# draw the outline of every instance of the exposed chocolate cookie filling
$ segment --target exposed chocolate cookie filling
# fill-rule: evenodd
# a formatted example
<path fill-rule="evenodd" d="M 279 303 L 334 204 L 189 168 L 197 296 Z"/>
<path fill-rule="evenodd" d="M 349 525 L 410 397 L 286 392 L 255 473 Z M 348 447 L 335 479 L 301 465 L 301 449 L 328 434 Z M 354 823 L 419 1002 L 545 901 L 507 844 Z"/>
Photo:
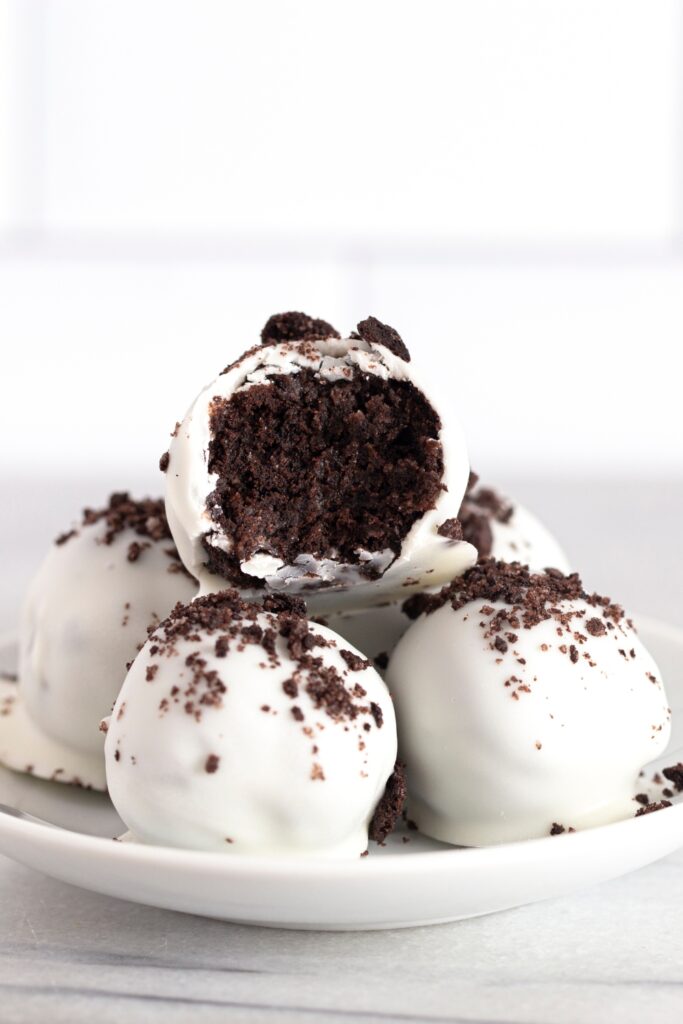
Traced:
<path fill-rule="evenodd" d="M 266 552 L 291 565 L 301 553 L 361 566 L 360 551 L 400 553 L 401 544 L 414 522 L 433 506 L 442 488 L 443 456 L 438 436 L 441 424 L 438 416 L 422 393 L 409 381 L 379 378 L 350 367 L 344 380 L 327 381 L 308 368 L 292 375 L 274 375 L 269 384 L 259 384 L 212 402 L 209 471 L 218 474 L 219 483 L 206 502 L 212 519 L 233 544 L 229 554 L 204 541 L 209 569 L 236 584 L 253 586 L 259 581 L 242 573 L 239 565 L 257 552 Z M 365 574 L 371 577 L 377 571 L 365 568 Z"/>

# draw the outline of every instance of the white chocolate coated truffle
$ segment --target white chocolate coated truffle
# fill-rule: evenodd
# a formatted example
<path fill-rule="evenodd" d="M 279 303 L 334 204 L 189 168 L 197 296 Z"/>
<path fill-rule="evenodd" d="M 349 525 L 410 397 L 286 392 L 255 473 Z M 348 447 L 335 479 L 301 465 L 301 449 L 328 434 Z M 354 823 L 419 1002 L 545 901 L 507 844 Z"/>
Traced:
<path fill-rule="evenodd" d="M 148 627 L 166 616 L 177 601 L 189 601 L 197 589 L 194 581 L 182 569 L 164 518 L 162 501 L 131 502 L 126 495 L 113 495 L 108 511 L 86 514 L 86 522 L 51 548 L 27 593 L 20 623 L 19 684 L 3 684 L 2 697 L 5 714 L 0 715 L 0 761 L 9 767 L 43 777 L 104 790 L 105 786 L 103 739 L 98 727 L 103 716 L 109 714 L 126 674 L 127 667 L 146 638 Z"/>
<path fill-rule="evenodd" d="M 109 721 L 105 747 L 109 793 L 135 841 L 236 854 L 293 856 L 357 857 L 367 849 L 369 823 L 395 765 L 397 740 L 393 706 L 385 685 L 373 668 L 332 631 L 307 621 L 300 612 L 242 604 L 234 590 L 202 598 L 174 614 L 153 632 L 131 668 Z"/>
<path fill-rule="evenodd" d="M 408 812 L 425 834 L 456 845 L 479 846 L 548 835 L 554 823 L 575 830 L 632 816 L 637 808 L 633 801 L 639 769 L 665 751 L 670 733 L 670 711 L 657 666 L 620 609 L 601 603 L 570 582 L 548 590 L 547 602 L 539 597 L 548 577 L 527 577 L 519 567 L 484 563 L 463 576 L 460 596 L 452 587 L 456 607 L 448 600 L 418 618 L 394 650 L 387 675 L 399 723 L 399 752 L 407 767 L 409 795 Z M 525 606 L 525 592 L 536 590 L 531 602 L 541 602 L 548 616 L 540 618 Z"/>
<path fill-rule="evenodd" d="M 201 594 L 236 585 L 245 596 L 258 596 L 258 587 L 305 597 L 315 614 L 345 606 L 369 605 L 445 582 L 474 563 L 476 554 L 468 544 L 455 541 L 439 532 L 440 526 L 457 515 L 470 472 L 462 430 L 450 408 L 434 410 L 418 384 L 400 346 L 396 351 L 386 345 L 392 343 L 391 329 L 380 325 L 363 336 L 340 339 L 327 324 L 328 337 L 272 341 L 250 350 L 203 390 L 174 434 L 166 467 L 167 516 L 183 562 L 199 581 Z M 321 413 L 306 437 L 311 450 L 296 473 L 303 482 L 303 502 L 315 492 L 309 508 L 302 508 L 295 529 L 280 529 L 289 502 L 281 496 L 288 490 L 271 486 L 276 477 L 279 482 L 297 453 L 297 421 L 287 415 L 296 405 L 296 397 L 282 399 L 277 422 L 271 423 L 265 393 L 284 393 L 293 381 L 314 381 L 320 396 Z M 435 416 L 434 436 L 425 434 L 418 455 L 400 448 L 405 434 L 417 429 L 410 417 L 404 429 L 384 445 L 375 437 L 372 446 L 365 446 L 368 424 L 388 423 L 386 438 L 391 434 L 391 419 L 382 420 L 401 400 L 422 403 L 421 408 Z M 230 436 L 250 439 L 238 471 L 233 458 L 226 460 L 225 472 L 219 472 L 222 445 L 217 412 L 251 393 L 251 400 L 264 401 L 254 427 L 240 412 L 239 428 Z M 365 401 L 343 421 L 348 430 L 328 433 L 327 412 L 334 409 L 337 396 L 360 381 L 374 382 L 374 399 Z M 441 449 L 442 457 L 433 496 L 419 514 L 411 512 L 409 487 L 424 469 L 425 453 Z M 397 492 L 387 499 L 373 472 L 363 469 L 369 448 L 394 468 L 393 457 L 405 464 L 398 467 L 394 481 Z M 343 491 L 346 467 L 357 473 L 360 492 L 348 496 L 349 507 L 343 506 L 331 512 L 326 503 L 339 500 L 339 489 L 325 490 L 330 471 L 338 472 Z M 406 526 L 399 541 L 388 547 L 386 536 L 375 545 L 373 529 L 367 529 L 371 500 L 378 504 L 374 521 L 381 536 L 383 524 L 390 513 Z M 334 538 L 342 522 L 363 533 L 364 542 L 342 556 Z M 319 550 L 307 549 L 320 519 L 326 520 Z M 303 546 L 283 552 L 282 534 L 289 542 L 295 534 Z M 248 455 L 252 450 L 250 430 L 266 433 L 259 437 L 258 455 Z M 225 491 L 218 493 L 226 479 L 231 489 L 230 512 L 226 513 Z M 310 426 L 315 413 L 304 401 L 301 414 Z M 247 521 L 254 527 L 248 545 L 240 532 Z M 270 476 L 267 481 L 254 482 L 267 465 Z M 216 561 L 229 559 L 230 568 L 216 569 Z M 277 491 L 279 504 L 269 505 Z"/>

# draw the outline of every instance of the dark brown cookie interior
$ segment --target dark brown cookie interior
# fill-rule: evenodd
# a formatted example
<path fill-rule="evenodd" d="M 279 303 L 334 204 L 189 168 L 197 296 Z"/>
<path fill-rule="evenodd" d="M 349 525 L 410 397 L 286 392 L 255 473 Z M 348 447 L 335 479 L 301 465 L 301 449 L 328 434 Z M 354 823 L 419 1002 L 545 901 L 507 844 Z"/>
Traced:
<path fill-rule="evenodd" d="M 210 544 L 208 536 L 204 543 L 209 568 L 239 586 L 258 582 L 242 573 L 239 565 L 257 552 L 266 552 L 291 565 L 301 553 L 360 565 L 359 550 L 400 552 L 402 542 L 415 521 L 434 505 L 442 486 L 443 462 L 438 416 L 425 397 L 410 381 L 384 379 L 350 368 L 347 378 L 329 382 L 307 368 L 293 375 L 274 375 L 268 384 L 255 385 L 226 398 L 215 398 L 211 406 L 209 471 L 218 474 L 218 485 L 206 503 L 213 521 L 233 542 L 230 554 Z"/>

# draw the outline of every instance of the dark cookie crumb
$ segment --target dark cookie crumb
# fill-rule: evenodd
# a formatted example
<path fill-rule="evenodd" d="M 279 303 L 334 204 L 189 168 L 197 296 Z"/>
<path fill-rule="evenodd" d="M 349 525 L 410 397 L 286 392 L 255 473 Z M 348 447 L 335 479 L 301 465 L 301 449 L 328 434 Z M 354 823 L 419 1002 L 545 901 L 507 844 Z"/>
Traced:
<path fill-rule="evenodd" d="M 459 512 L 459 518 L 462 528 L 464 540 L 476 548 L 479 558 L 482 559 L 490 556 L 493 548 L 493 534 L 489 516 L 487 514 L 475 511 L 463 503 Z"/>
<path fill-rule="evenodd" d="M 384 671 L 388 667 L 389 661 L 389 656 L 387 652 L 381 652 L 374 657 L 374 661 L 377 667 L 380 671 Z"/>
<path fill-rule="evenodd" d="M 111 494 L 108 505 L 101 509 L 86 508 L 82 515 L 82 526 L 103 525 L 104 531 L 98 542 L 110 546 L 117 537 L 126 530 L 130 530 L 143 540 L 131 542 L 127 550 L 127 560 L 135 563 L 145 550 L 151 546 L 151 542 L 168 541 L 170 545 L 166 552 L 172 560 L 172 566 L 178 565 L 178 571 L 184 571 L 179 559 L 167 521 L 163 499 L 133 499 L 128 492 L 116 492 Z M 73 529 L 57 537 L 56 544 L 61 545 L 78 535 L 78 529 Z"/>
<path fill-rule="evenodd" d="M 166 473 L 168 469 L 170 462 L 170 454 L 167 450 L 161 456 L 159 460 L 159 468 L 161 472 Z"/>
<path fill-rule="evenodd" d="M 134 541 L 128 546 L 127 553 L 127 560 L 132 563 L 137 561 L 144 550 L 150 546 L 148 543 L 141 543 Z"/>
<path fill-rule="evenodd" d="M 381 844 L 393 830 L 403 811 L 407 792 L 407 788 L 404 763 L 397 761 L 392 774 L 387 781 L 384 793 L 379 802 L 372 817 L 369 828 L 369 837 L 374 841 Z"/>
<path fill-rule="evenodd" d="M 473 488 L 467 490 L 465 501 L 486 512 L 489 517 L 503 524 L 508 523 L 514 513 L 514 506 L 493 489 L 484 487 Z"/>
<path fill-rule="evenodd" d="M 610 629 L 624 618 L 623 610 L 607 598 L 586 592 L 577 573 L 566 576 L 557 570 L 549 568 L 542 573 L 532 573 L 528 567 L 516 562 L 508 563 L 491 559 L 484 559 L 436 594 L 421 593 L 412 596 L 402 606 L 405 614 L 413 620 L 423 614 L 431 614 L 448 603 L 455 611 L 474 601 L 500 602 L 508 606 L 496 612 L 490 604 L 480 609 L 480 613 L 488 617 L 481 624 L 492 649 L 504 654 L 509 646 L 504 637 L 512 627 L 518 633 L 520 629 L 530 629 L 542 622 L 554 619 L 558 624 L 558 633 L 573 628 L 572 612 L 560 609 L 561 602 L 581 600 L 602 613 L 602 619 Z M 558 649 L 569 657 L 574 664 L 579 663 L 579 652 L 575 645 L 561 644 Z"/>
<path fill-rule="evenodd" d="M 463 527 L 458 518 L 451 518 L 442 523 L 437 529 L 437 533 L 441 536 L 455 541 L 459 541 L 463 539 Z"/>
<path fill-rule="evenodd" d="M 313 318 L 302 312 L 288 312 L 271 315 L 261 332 L 261 341 L 263 345 L 292 341 L 307 341 L 322 340 L 328 338 L 340 338 L 340 334 L 328 323 L 321 319 Z"/>
<path fill-rule="evenodd" d="M 645 806 L 640 807 L 636 812 L 635 817 L 639 817 L 672 806 L 671 802 L 667 800 L 661 800 L 663 801 L 649 803 Z"/>
<path fill-rule="evenodd" d="M 477 488 L 479 477 L 474 472 L 470 472 L 466 492 L 458 516 L 462 526 L 463 539 L 476 548 L 480 559 L 490 557 L 493 546 L 493 532 L 491 524 L 493 520 L 508 524 L 514 512 L 514 506 L 491 488 Z"/>
<path fill-rule="evenodd" d="M 383 323 L 373 316 L 371 316 L 357 324 L 357 332 L 361 339 L 372 345 L 381 345 L 406 362 L 410 362 L 411 358 L 409 351 L 399 334 L 395 329 Z"/>
<path fill-rule="evenodd" d="M 370 710 L 373 717 L 376 725 L 378 729 L 382 727 L 383 723 L 383 713 L 381 707 L 375 702 L 370 702 Z"/>
<path fill-rule="evenodd" d="M 565 833 L 575 833 L 576 829 L 570 826 L 568 828 L 561 824 L 553 822 L 549 834 L 553 836 Z"/>
<path fill-rule="evenodd" d="M 214 754 L 210 754 L 207 758 L 205 764 L 205 771 L 210 774 L 214 773 L 218 770 L 220 762 L 219 756 Z"/>
<path fill-rule="evenodd" d="M 321 709 L 336 722 L 354 721 L 359 715 L 371 717 L 379 727 L 382 712 L 378 706 L 361 702 L 366 693 L 358 683 L 348 689 L 342 674 L 316 654 L 316 648 L 332 648 L 335 643 L 315 632 L 306 617 L 306 606 L 300 599 L 279 595 L 268 595 L 262 604 L 244 601 L 236 590 L 227 590 L 199 598 L 186 605 L 178 603 L 168 617 L 150 632 L 149 653 L 151 657 L 171 657 L 177 654 L 177 642 L 184 639 L 197 644 L 203 637 L 216 635 L 213 650 L 219 657 L 226 658 L 233 646 L 239 650 L 250 644 L 260 645 L 264 652 L 263 670 L 280 663 L 276 641 L 280 637 L 295 666 L 293 675 L 282 683 L 283 692 L 293 700 L 304 690 L 316 709 Z M 199 721 L 205 707 L 220 707 L 227 688 L 216 670 L 208 667 L 208 662 L 197 649 L 184 659 L 191 677 L 181 695 L 178 686 L 171 690 L 170 701 L 183 706 L 186 713 Z M 298 707 L 291 712 L 298 721 L 303 712 Z M 258 620 L 265 615 L 271 624 L 265 626 Z"/>
<path fill-rule="evenodd" d="M 635 795 L 634 799 L 639 803 L 644 806 L 648 805 L 649 801 L 649 796 L 644 793 L 640 793 Z"/>
<path fill-rule="evenodd" d="M 74 528 L 59 535 L 55 540 L 55 544 L 58 546 L 62 545 L 72 538 L 77 535 L 77 531 Z"/>
<path fill-rule="evenodd" d="M 367 659 L 351 651 L 345 649 L 340 651 L 341 656 L 351 670 L 358 672 L 363 671 L 371 666 L 371 662 Z"/>
<path fill-rule="evenodd" d="M 669 782 L 673 783 L 674 787 L 677 792 L 683 792 L 683 762 L 679 762 L 679 763 L 662 770 L 662 774 Z"/>

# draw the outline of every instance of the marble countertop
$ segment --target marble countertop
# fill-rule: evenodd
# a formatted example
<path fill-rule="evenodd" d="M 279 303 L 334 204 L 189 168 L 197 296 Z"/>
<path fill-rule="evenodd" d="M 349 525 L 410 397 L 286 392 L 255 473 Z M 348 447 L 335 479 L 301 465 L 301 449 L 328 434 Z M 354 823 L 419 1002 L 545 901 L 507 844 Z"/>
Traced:
<path fill-rule="evenodd" d="M 100 1022 L 243 1022 L 345 1021 L 492 1022 L 499 1024 L 675 1024 L 683 1017 L 683 850 L 654 865 L 572 897 L 452 925 L 376 933 L 304 933 L 237 926 L 139 906 L 86 892 L 43 877 L 0 856 L 0 1023 L 96 1021 Z M 558 533 L 591 587 L 602 588 L 633 608 L 683 626 L 683 591 L 677 569 L 683 553 L 680 525 L 683 483 L 558 483 L 544 486 L 520 481 L 510 489 L 540 514 Z M 31 504 L 33 486 L 2 484 L 3 534 L 16 540 L 3 557 L 0 603 L 1 629 L 14 626 L 17 599 L 44 546 L 82 502 L 99 498 L 102 487 L 61 483 L 50 492 L 49 517 Z"/>

